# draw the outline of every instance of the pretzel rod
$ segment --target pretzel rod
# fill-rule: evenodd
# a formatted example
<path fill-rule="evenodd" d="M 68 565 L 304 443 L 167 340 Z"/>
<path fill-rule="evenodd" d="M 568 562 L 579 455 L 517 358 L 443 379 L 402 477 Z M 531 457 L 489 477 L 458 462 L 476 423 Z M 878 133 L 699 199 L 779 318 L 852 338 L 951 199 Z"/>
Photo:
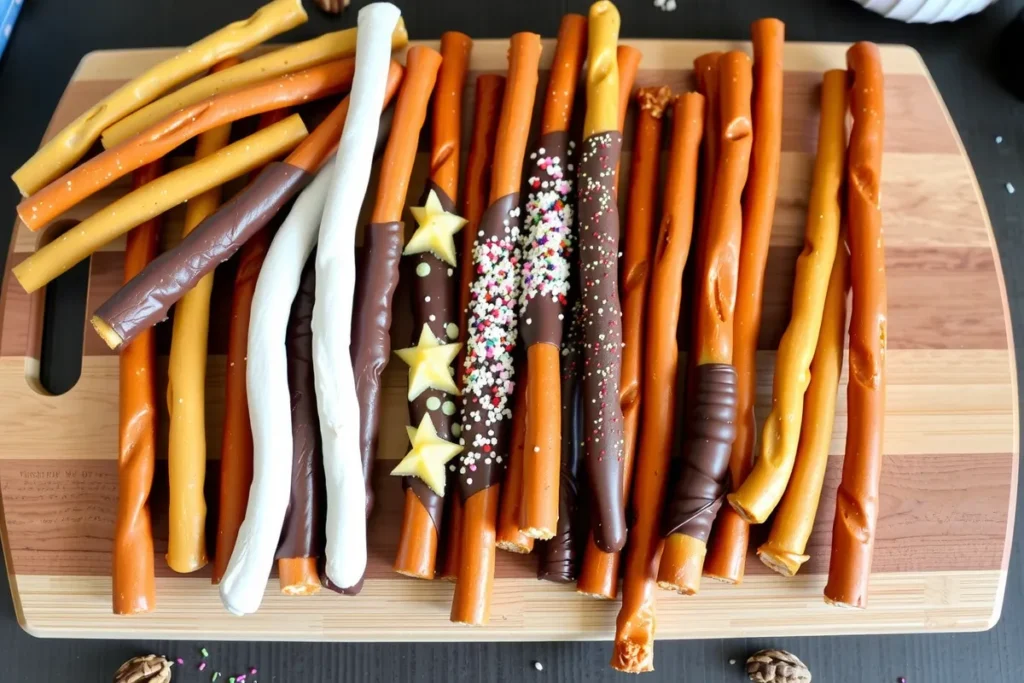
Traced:
<path fill-rule="evenodd" d="M 752 114 L 753 136 L 748 184 L 744 192 L 743 211 L 743 228 L 734 325 L 733 364 L 738 378 L 736 435 L 729 462 L 730 488 L 735 491 L 744 481 L 751 468 L 756 426 L 754 407 L 756 395 L 756 354 L 761 321 L 764 274 L 778 189 L 782 134 L 784 24 L 776 19 L 761 19 L 752 24 L 754 63 L 754 80 Z M 729 506 L 725 506 L 716 520 L 703 573 L 717 580 L 735 584 L 742 581 L 749 544 L 749 525 Z"/>
<path fill-rule="evenodd" d="M 229 323 L 222 440 L 221 446 L 219 499 L 212 583 L 218 586 L 226 570 L 246 508 L 253 475 L 253 447 L 246 393 L 247 340 L 252 300 L 258 275 L 263 263 L 272 236 L 270 231 L 263 231 L 245 245 L 241 251 L 233 285 Z M 259 119 L 259 130 L 285 119 L 291 113 L 286 108 L 263 113 Z M 250 181 L 256 178 L 262 169 L 250 173 Z"/>
<path fill-rule="evenodd" d="M 704 125 L 705 98 L 701 94 L 689 93 L 676 98 L 673 107 L 673 127 L 663 211 L 653 262 L 648 300 L 651 306 L 646 320 L 644 365 L 642 430 L 631 501 L 633 525 L 627 550 L 621 607 L 617 619 L 615 641 L 611 664 L 617 670 L 636 673 L 653 670 L 653 655 L 655 622 L 654 585 L 661 554 L 661 516 L 675 434 L 679 348 L 676 335 L 682 297 L 682 281 L 692 238 L 698 179 L 698 161 Z"/>
<path fill-rule="evenodd" d="M 233 545 L 229 563 L 220 584 L 221 599 L 226 609 L 235 614 L 251 614 L 259 608 L 278 546 L 290 498 L 290 482 L 292 478 L 293 441 L 291 418 L 291 395 L 287 368 L 286 335 L 292 304 L 299 289 L 303 268 L 316 242 L 324 206 L 333 178 L 334 164 L 331 160 L 300 194 L 273 239 L 259 270 L 240 268 L 253 262 L 241 262 L 238 278 L 246 282 L 256 278 L 247 333 L 246 381 L 248 412 L 246 425 L 251 424 L 253 470 L 245 514 Z"/>
<path fill-rule="evenodd" d="M 119 417 L 118 504 L 114 535 L 112 578 L 112 604 L 114 614 L 135 614 L 153 611 L 156 607 L 153 533 L 148 501 L 152 485 L 156 455 L 156 349 L 153 334 L 146 334 L 122 351 L 119 361 Z M 160 218 L 155 218 L 144 223 L 128 235 L 125 253 L 125 279 L 130 278 L 155 256 L 159 247 Z M 158 177 L 162 170 L 162 162 L 154 162 L 133 173 L 133 187 L 140 187 Z"/>
<path fill-rule="evenodd" d="M 454 216 L 459 174 L 462 100 L 472 42 L 468 36 L 457 32 L 446 32 L 441 39 L 441 64 L 432 105 L 432 131 L 430 177 L 424 190 L 423 209 L 415 209 L 414 218 L 424 218 L 405 253 L 413 285 L 413 328 L 419 332 L 426 326 L 436 343 L 459 349 L 458 308 L 456 301 L 455 242 L 449 231 L 459 229 L 465 220 Z M 405 477 L 406 497 L 394 568 L 399 574 L 426 579 L 434 579 L 438 541 L 442 526 L 445 499 L 418 477 Z M 453 441 L 452 422 L 457 407 L 452 395 L 437 387 L 426 390 L 410 402 L 410 424 L 418 426 L 428 414 L 440 440 Z M 446 362 L 423 365 L 441 372 L 445 380 L 450 378 L 450 360 Z"/>
<path fill-rule="evenodd" d="M 519 481 L 509 480 L 521 486 L 521 492 L 506 488 L 501 510 L 514 509 L 518 518 L 508 521 L 516 530 L 499 525 L 499 545 L 504 538 L 519 537 L 518 526 L 527 538 L 548 539 L 555 535 L 559 513 L 560 408 L 559 351 L 562 342 L 564 310 L 570 288 L 570 259 L 573 252 L 575 142 L 571 141 L 568 129 L 573 113 L 577 80 L 586 55 L 586 17 L 569 14 L 561 22 L 543 114 L 540 137 L 528 158 L 523 190 L 525 194 L 522 281 L 520 297 L 520 331 L 527 349 L 527 360 L 534 380 L 526 387 L 524 439 Z"/>
<path fill-rule="evenodd" d="M 618 102 L 619 110 L 618 129 L 621 134 L 624 130 L 625 121 L 630 101 L 632 98 L 635 79 L 643 54 L 640 50 L 628 45 L 618 45 L 616 52 L 616 58 L 619 74 L 619 89 Z M 617 165 L 615 191 L 618 196 L 619 168 Z"/>
<path fill-rule="evenodd" d="M 517 341 L 516 301 L 518 297 L 519 227 L 519 191 L 538 78 L 541 44 L 538 34 L 517 32 L 510 40 L 508 77 L 495 142 L 488 208 L 480 218 L 472 254 L 473 275 L 467 305 L 467 347 L 462 383 L 463 399 L 461 415 L 463 452 L 459 464 L 459 487 L 463 502 L 462 533 L 459 570 L 450 617 L 453 622 L 479 625 L 488 622 L 494 573 L 495 537 L 499 497 L 508 457 L 508 423 L 512 415 L 510 400 L 515 389 L 513 357 Z"/>
<path fill-rule="evenodd" d="M 356 28 L 351 28 L 325 34 L 313 39 L 280 48 L 218 73 L 208 75 L 158 99 L 103 130 L 101 140 L 104 148 L 110 149 L 137 135 L 151 126 L 180 110 L 213 97 L 236 91 L 251 85 L 352 56 L 355 50 Z M 402 49 L 408 42 L 408 33 L 401 19 L 392 36 L 392 49 Z"/>
<path fill-rule="evenodd" d="M 619 110 L 618 98 L 619 84 L 615 52 L 620 20 L 616 7 L 606 0 L 591 5 L 589 24 L 587 99 L 583 148 L 579 164 L 580 276 L 584 326 L 584 359 L 583 392 L 585 449 L 593 516 L 592 530 L 596 547 L 605 552 L 617 552 L 624 546 L 626 534 L 623 495 L 624 440 L 621 408 L 618 401 L 607 397 L 618 397 L 622 346 L 621 312 L 618 293 L 618 260 L 619 218 L 615 198 L 615 182 L 622 137 L 618 130 Z"/>
<path fill-rule="evenodd" d="M 654 244 L 654 232 L 661 150 L 662 116 L 671 99 L 670 89 L 664 86 L 639 89 L 637 95 L 638 106 L 631 171 L 623 271 L 623 344 L 619 401 L 623 416 L 623 505 L 628 502 L 640 411 L 642 386 L 641 380 L 644 316 Z M 599 598 L 614 599 L 618 591 L 620 553 L 604 553 L 590 540 L 587 545 L 577 586 L 579 592 Z"/>
<path fill-rule="evenodd" d="M 16 278 L 29 294 L 45 285 L 104 245 L 142 223 L 181 203 L 267 162 L 275 156 L 295 146 L 307 133 L 300 118 L 296 115 L 267 129 L 258 132 L 226 147 L 217 153 L 169 173 L 117 200 L 80 223 L 76 230 L 48 244 L 30 256 L 12 270 Z"/>
<path fill-rule="evenodd" d="M 524 452 L 526 441 L 526 417 L 528 408 L 529 388 L 531 381 L 527 373 L 532 373 L 533 368 L 526 364 L 520 371 L 518 381 L 518 391 L 515 395 L 507 468 L 503 484 L 498 515 L 496 543 L 499 549 L 519 554 L 527 554 L 533 551 L 534 539 L 520 531 L 521 505 L 523 500 Z"/>
<path fill-rule="evenodd" d="M 491 175 L 491 164 L 505 85 L 505 77 L 497 74 L 487 74 L 476 77 L 474 120 L 465 173 L 465 191 L 462 202 L 462 214 L 468 222 L 464 228 L 459 273 L 459 331 L 463 339 L 467 331 L 468 304 L 473 271 L 473 249 L 480 219 L 486 207 Z M 456 580 L 460 561 L 463 508 L 461 495 L 447 496 L 444 535 L 444 551 L 438 575 L 447 580 Z M 455 363 L 457 384 L 462 388 L 465 356 L 467 345 L 463 343 Z M 449 487 L 458 486 L 458 468 L 449 471 Z"/>
<path fill-rule="evenodd" d="M 694 400 L 679 474 L 669 495 L 665 521 L 666 541 L 659 569 L 658 585 L 685 594 L 695 594 L 699 588 L 707 541 L 716 515 L 724 499 L 730 452 L 735 435 L 736 373 L 731 365 L 735 303 L 743 219 L 741 199 L 747 177 L 751 145 L 751 61 L 745 53 L 728 52 L 719 59 L 720 119 L 720 153 L 711 205 L 702 271 L 698 273 L 700 294 L 697 300 L 697 337 Z"/>
<path fill-rule="evenodd" d="M 265 83 L 207 100 L 177 112 L 153 125 L 140 134 L 76 167 L 18 205 L 18 214 L 30 229 L 37 230 L 54 218 L 142 165 L 164 156 L 183 143 L 201 133 L 252 115 L 300 104 L 336 93 L 350 86 L 354 65 L 354 60 L 346 59 L 281 77 Z"/>
<path fill-rule="evenodd" d="M 168 365 L 167 404 L 169 422 L 168 443 L 169 512 L 167 562 L 169 567 L 176 572 L 189 573 L 207 565 L 205 526 L 206 522 L 206 506 L 204 490 L 206 459 L 205 391 L 208 329 L 213 277 L 212 273 L 202 279 L 180 302 L 175 312 Z M 214 187 L 188 201 L 182 235 L 186 236 L 221 204 L 221 187 Z M 195 157 L 202 160 L 225 147 L 229 141 L 231 128 L 229 124 L 202 133 L 197 139 Z"/>
<path fill-rule="evenodd" d="M 777 510 L 768 540 L 758 548 L 758 555 L 765 565 L 784 576 L 794 576 L 809 558 L 805 553 L 818 507 L 827 465 L 836 407 L 838 385 L 841 372 L 846 331 L 847 298 L 849 287 L 849 254 L 845 244 L 845 235 L 841 234 L 830 278 L 817 345 L 810 369 L 811 380 L 804 398 L 804 415 L 794 469 L 786 492 Z M 837 70 L 842 96 L 845 101 L 846 72 Z"/>
<path fill-rule="evenodd" d="M 352 103 L 338 149 L 334 181 L 323 216 L 316 262 L 317 294 L 313 315 L 313 355 L 327 489 L 326 575 L 332 584 L 343 590 L 360 585 L 366 562 L 366 518 L 371 506 L 364 449 L 367 435 L 364 426 L 374 424 L 375 418 L 364 414 L 368 402 L 357 386 L 361 372 L 371 370 L 359 357 L 371 351 L 365 347 L 373 339 L 360 337 L 360 320 L 377 312 L 352 302 L 361 298 L 355 289 L 354 246 L 359 212 L 368 185 L 379 114 L 386 99 L 385 79 L 390 49 L 390 38 L 401 12 L 391 3 L 373 3 L 359 11 L 355 77 L 351 97 Z M 386 202 L 378 196 L 373 219 L 377 223 L 379 209 L 398 205 L 389 220 L 399 219 L 408 180 L 396 166 L 406 151 L 394 145 L 410 134 L 404 128 L 411 125 L 417 134 L 420 127 L 396 111 L 381 173 L 381 192 L 386 191 L 385 177 L 401 185 L 391 190 L 400 196 Z M 386 282 L 369 282 L 398 261 L 398 246 L 383 254 L 385 267 L 365 272 L 360 285 L 378 299 L 385 325 L 373 356 L 381 359 L 378 373 L 387 360 L 391 292 Z M 380 253 L 376 240 L 401 231 L 398 223 L 367 229 L 364 239 L 366 263 L 376 263 Z"/>
<path fill-rule="evenodd" d="M 882 219 L 879 204 L 884 123 L 884 80 L 880 54 L 877 45 L 862 42 L 854 45 L 847 53 L 848 70 L 852 73 L 850 107 L 853 117 L 849 146 L 847 186 L 851 284 L 853 292 L 850 323 L 847 440 L 843 472 L 838 491 L 828 579 L 824 592 L 826 602 L 837 606 L 863 608 L 867 606 L 867 595 L 878 514 L 879 482 L 881 473 L 885 395 L 885 364 L 887 321 L 887 307 Z"/>
<path fill-rule="evenodd" d="M 286 330 L 287 375 L 291 409 L 292 453 L 292 470 L 290 496 L 277 553 L 281 592 L 287 595 L 313 595 L 321 590 L 317 566 L 317 558 L 322 544 L 320 522 L 322 507 L 323 468 L 319 440 L 319 422 L 316 409 L 312 356 L 312 334 L 310 325 L 315 296 L 315 260 L 309 257 L 303 269 L 298 291 L 292 304 Z"/>
<path fill-rule="evenodd" d="M 741 517 L 752 522 L 761 523 L 771 514 L 786 490 L 794 466 L 799 440 L 805 393 L 810 379 L 809 371 L 817 345 L 830 274 L 836 253 L 841 219 L 840 193 L 845 167 L 846 72 L 835 70 L 826 73 L 823 83 L 817 159 L 809 204 L 804 250 L 797 262 L 791 319 L 778 348 L 773 386 L 772 409 L 763 426 L 757 461 L 743 485 L 729 496 L 729 502 Z"/>
<path fill-rule="evenodd" d="M 13 174 L 12 178 L 24 197 L 33 194 L 74 165 L 89 149 L 104 129 L 190 78 L 210 68 L 216 63 L 240 54 L 278 34 L 304 23 L 307 17 L 300 0 L 272 0 L 246 20 L 235 22 L 207 36 L 171 58 L 149 69 L 94 105 L 58 133 Z"/>
<path fill-rule="evenodd" d="M 258 177 L 177 246 L 159 257 L 140 275 L 117 292 L 97 310 L 90 323 L 112 348 L 131 339 L 138 332 L 163 320 L 172 306 L 207 273 L 230 257 L 254 235 L 260 232 L 307 183 L 337 142 L 348 114 L 349 102 L 347 96 L 283 161 L 267 165 Z M 393 62 L 388 77 L 386 102 L 401 81 L 403 69 Z"/>

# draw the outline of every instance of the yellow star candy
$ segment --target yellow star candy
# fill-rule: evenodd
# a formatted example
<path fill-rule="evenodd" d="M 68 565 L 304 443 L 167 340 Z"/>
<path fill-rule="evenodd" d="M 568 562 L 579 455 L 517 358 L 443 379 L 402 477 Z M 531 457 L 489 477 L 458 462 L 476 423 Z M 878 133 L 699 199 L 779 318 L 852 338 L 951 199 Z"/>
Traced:
<path fill-rule="evenodd" d="M 435 190 L 430 190 L 425 207 L 410 207 L 411 212 L 418 225 L 417 229 L 409 240 L 403 253 L 407 255 L 430 252 L 453 267 L 457 265 L 455 244 L 453 237 L 468 221 L 458 215 L 444 211 Z"/>
<path fill-rule="evenodd" d="M 429 415 L 424 415 L 418 428 L 406 427 L 412 448 L 390 474 L 397 476 L 413 476 L 420 479 L 439 496 L 444 496 L 446 475 L 444 466 L 462 451 L 462 447 L 439 437 Z"/>
<path fill-rule="evenodd" d="M 441 344 L 424 323 L 417 346 L 395 350 L 396 355 L 409 366 L 408 385 L 408 400 L 413 401 L 427 389 L 434 389 L 455 395 L 460 395 L 449 367 L 456 357 L 461 347 L 461 343 Z"/>

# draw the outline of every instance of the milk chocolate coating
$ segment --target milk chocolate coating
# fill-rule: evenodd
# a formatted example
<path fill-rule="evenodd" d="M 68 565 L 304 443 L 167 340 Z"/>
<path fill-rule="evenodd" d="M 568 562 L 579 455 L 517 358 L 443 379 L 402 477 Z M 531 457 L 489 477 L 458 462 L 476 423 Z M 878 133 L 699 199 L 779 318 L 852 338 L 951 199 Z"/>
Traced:
<path fill-rule="evenodd" d="M 263 228 L 313 177 L 306 171 L 284 162 L 274 162 L 267 165 L 251 184 L 204 221 L 183 239 L 179 245 L 157 257 L 139 274 L 123 286 L 97 310 L 96 315 L 113 329 L 125 345 L 140 333 L 166 318 L 169 308 L 195 286 L 202 278 L 228 259 L 249 239 Z"/>
<path fill-rule="evenodd" d="M 615 178 L 621 150 L 621 135 L 616 131 L 594 134 L 583 142 L 580 158 L 578 191 L 580 268 L 580 294 L 583 307 L 583 401 L 586 465 L 590 486 L 594 539 L 598 549 L 608 553 L 620 551 L 627 540 L 623 498 L 624 441 L 622 412 L 619 400 L 622 346 L 621 310 L 618 294 L 619 217 L 615 197 Z"/>
<path fill-rule="evenodd" d="M 581 330 L 578 319 L 574 318 L 561 353 L 561 421 L 562 427 L 559 500 L 559 515 L 554 537 L 539 546 L 538 579 L 561 583 L 570 583 L 576 581 L 578 569 L 578 554 L 584 534 L 585 520 L 581 519 L 578 495 L 578 478 L 582 447 L 582 395 L 579 381 L 580 367 L 580 352 L 578 338 Z M 579 312 L 578 304 L 574 309 Z"/>
<path fill-rule="evenodd" d="M 464 501 L 476 493 L 503 481 L 507 467 L 509 451 L 508 434 L 511 422 L 511 394 L 503 389 L 501 379 L 496 377 L 494 383 L 482 388 L 478 394 L 473 392 L 468 379 L 464 384 L 462 400 L 462 427 L 461 438 L 464 448 L 460 458 L 459 473 L 460 491 Z M 476 239 L 477 246 L 493 239 L 517 241 L 519 209 L 519 193 L 513 193 L 498 199 L 488 207 L 481 218 Z M 517 303 L 514 294 L 500 304 L 492 300 L 494 307 L 513 311 L 513 325 L 507 332 L 508 348 L 495 350 L 494 358 L 474 357 L 471 349 L 467 349 L 464 376 L 468 378 L 471 372 L 484 376 L 494 376 L 499 357 L 509 361 L 509 375 L 512 376 L 511 361 L 518 333 L 514 324 L 514 311 Z M 473 337 L 477 328 L 492 327 L 493 318 L 476 319 L 471 286 L 471 300 L 465 303 L 470 312 L 466 337 Z M 479 271 L 474 276 L 474 287 L 479 277 Z M 515 248 L 509 244 L 510 252 Z"/>
<path fill-rule="evenodd" d="M 291 396 L 291 421 L 293 441 L 291 494 L 277 554 L 277 558 L 318 557 L 323 544 L 319 519 L 323 509 L 320 497 L 324 478 L 319 424 L 313 375 L 311 321 L 315 295 L 315 255 L 308 260 L 303 271 L 298 292 L 293 304 L 286 334 L 287 366 L 289 388 Z"/>
<path fill-rule="evenodd" d="M 457 325 L 459 316 L 455 304 L 457 276 L 454 267 L 439 259 L 431 253 L 420 253 L 405 258 L 406 275 L 412 283 L 413 335 L 411 343 L 415 344 L 424 325 L 428 326 L 432 334 L 445 343 L 454 343 L 459 337 L 457 329 L 448 325 Z M 410 423 L 416 427 L 428 413 L 439 437 L 454 442 L 451 432 L 451 426 L 456 410 L 456 397 L 441 391 L 428 389 L 410 403 Z M 430 516 L 440 534 L 444 499 L 417 477 L 403 477 L 404 485 L 411 488 Z M 455 204 L 440 187 L 428 179 L 420 204 L 424 205 L 431 190 L 435 192 L 445 212 L 455 213 Z M 436 402 L 434 411 L 427 408 Z M 453 336 L 449 334 L 449 329 L 457 333 Z M 450 492 L 446 484 L 446 496 Z"/>
<path fill-rule="evenodd" d="M 728 465 L 733 442 L 736 436 L 737 386 L 737 375 L 733 366 L 726 364 L 704 364 L 696 367 L 694 380 L 696 384 L 694 406 L 689 422 L 679 476 L 667 500 L 664 534 L 682 533 L 707 543 L 714 520 L 727 494 Z"/>
<path fill-rule="evenodd" d="M 536 343 L 549 343 L 557 346 L 561 345 L 563 333 L 563 316 L 565 300 L 539 294 L 531 295 L 535 290 L 525 281 L 528 276 L 523 274 L 526 300 L 520 320 L 520 332 L 527 348 Z M 568 131 L 554 131 L 541 136 L 536 147 L 527 157 L 525 168 L 524 192 L 554 192 L 553 187 L 542 188 L 531 183 L 531 179 L 553 185 L 554 181 L 541 169 L 537 167 L 537 160 L 544 158 L 559 158 L 567 180 L 574 174 L 568 171 L 568 167 L 572 162 Z M 572 215 L 572 199 L 564 202 L 566 210 L 562 212 L 563 219 Z M 524 244 L 529 245 L 535 236 L 527 233 L 524 237 Z M 544 273 L 531 273 L 530 277 L 543 279 Z M 526 222 L 522 228 L 528 232 L 532 227 Z M 523 211 L 529 221 L 528 211 Z M 524 252 L 524 262 L 529 256 Z"/>

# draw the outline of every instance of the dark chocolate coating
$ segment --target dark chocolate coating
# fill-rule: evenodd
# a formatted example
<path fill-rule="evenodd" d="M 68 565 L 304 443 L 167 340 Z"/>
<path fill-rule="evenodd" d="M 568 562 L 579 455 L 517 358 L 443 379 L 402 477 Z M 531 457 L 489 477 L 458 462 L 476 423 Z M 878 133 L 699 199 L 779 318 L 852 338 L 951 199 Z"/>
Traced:
<path fill-rule="evenodd" d="M 524 295 L 526 299 L 519 322 L 521 335 L 527 348 L 537 343 L 548 343 L 560 347 L 563 334 L 563 315 L 566 299 L 541 295 L 526 282 L 527 276 L 524 271 Z M 541 136 L 536 146 L 527 157 L 524 184 L 524 192 L 529 198 L 534 191 L 553 192 L 553 188 L 541 188 L 539 182 L 553 182 L 543 169 L 538 167 L 538 161 L 543 158 L 559 158 L 567 180 L 572 174 L 567 170 L 572 161 L 572 152 L 569 146 L 569 131 L 554 131 Z M 529 199 L 524 214 L 524 246 L 529 245 L 536 235 L 530 234 Z M 563 219 L 572 215 L 572 201 L 570 192 L 565 204 L 566 211 L 561 212 Z M 540 279 L 544 277 L 542 273 L 532 273 L 530 277 Z M 524 265 L 528 257 L 528 246 L 524 251 Z"/>
<path fill-rule="evenodd" d="M 682 533 L 707 543 L 714 520 L 727 494 L 728 466 L 733 442 L 736 436 L 737 374 L 733 366 L 726 364 L 705 364 L 696 366 L 695 377 L 694 407 L 690 417 L 679 474 L 667 500 L 663 534 Z"/>
<path fill-rule="evenodd" d="M 623 500 L 624 441 L 622 412 L 619 400 L 622 346 L 621 310 L 618 294 L 619 217 L 615 198 L 615 181 L 621 146 L 621 135 L 616 131 L 594 134 L 583 141 L 579 164 L 578 203 L 579 208 L 580 294 L 583 307 L 583 404 L 587 467 L 590 489 L 594 540 L 598 548 L 606 553 L 617 552 L 623 548 L 627 534 Z"/>
<path fill-rule="evenodd" d="M 462 401 L 462 431 L 460 441 L 464 447 L 459 463 L 460 491 L 464 501 L 476 493 L 503 481 L 508 463 L 508 434 L 511 422 L 511 391 L 504 391 L 502 380 L 494 377 L 502 359 L 507 363 L 508 381 L 514 377 L 512 361 L 518 334 L 515 324 L 516 292 L 501 296 L 502 304 L 498 305 L 493 292 L 488 291 L 493 307 L 504 309 L 497 316 L 511 314 L 512 326 L 501 330 L 499 336 L 504 339 L 505 348 L 495 350 L 493 359 L 473 354 L 472 348 L 467 348 Z M 519 214 L 519 193 L 513 193 L 498 199 L 488 207 L 481 218 L 475 245 L 481 245 L 494 240 L 500 241 L 501 249 L 516 258 Z M 474 311 L 473 290 L 481 278 L 491 278 L 494 274 L 477 262 L 474 257 L 474 284 L 471 288 L 471 300 L 465 303 L 469 311 L 466 335 L 467 341 L 481 329 L 502 326 L 493 315 L 480 320 Z M 495 378 L 494 383 L 482 383 L 478 394 L 473 392 L 469 378 L 474 375 Z"/>
<path fill-rule="evenodd" d="M 574 318 L 561 353 L 561 421 L 562 425 L 559 502 L 559 515 L 554 537 L 542 543 L 538 549 L 538 579 L 561 583 L 571 583 L 577 579 L 579 552 L 586 520 L 580 520 L 579 507 L 578 479 L 582 447 L 582 397 L 579 379 L 580 369 L 580 351 L 579 346 L 580 322 Z M 578 304 L 575 309 L 579 312 Z"/>
<path fill-rule="evenodd" d="M 291 494 L 277 554 L 277 558 L 317 557 L 321 546 L 319 518 L 323 508 L 320 498 L 324 475 L 313 371 L 311 322 L 315 296 L 315 253 L 308 260 L 301 277 L 300 286 L 293 304 L 286 332 L 287 371 L 291 402 L 291 421 L 293 441 Z"/>
<path fill-rule="evenodd" d="M 303 170 L 284 162 L 274 162 L 267 165 L 251 184 L 201 223 L 174 248 L 158 256 L 145 269 L 123 286 L 97 310 L 96 315 L 116 332 L 122 340 L 122 347 L 146 329 L 167 318 L 170 307 L 195 286 L 202 278 L 231 257 L 245 242 L 262 229 L 313 177 Z"/>
<path fill-rule="evenodd" d="M 458 338 L 458 333 L 452 338 L 448 333 L 448 324 L 458 325 L 458 312 L 455 304 L 457 276 L 453 267 L 430 253 L 422 253 L 409 256 L 405 260 L 407 275 L 412 284 L 413 336 L 411 343 L 416 344 L 424 324 L 428 326 L 432 334 L 446 343 L 454 343 Z M 417 428 L 425 414 L 429 415 L 439 437 L 452 442 L 451 425 L 455 415 L 457 397 L 438 390 L 428 389 L 410 403 L 410 424 Z M 417 477 L 403 477 L 403 484 L 411 488 L 430 516 L 439 534 L 441 529 L 444 499 Z M 455 204 L 439 186 L 428 180 L 419 205 L 424 205 L 429 194 L 433 190 L 436 194 L 443 209 L 447 212 L 455 213 Z M 438 409 L 429 410 L 427 406 L 432 398 L 437 400 Z M 421 263 L 430 270 L 421 276 Z M 450 416 L 443 409 L 447 403 Z M 446 485 L 446 495 L 450 492 Z"/>

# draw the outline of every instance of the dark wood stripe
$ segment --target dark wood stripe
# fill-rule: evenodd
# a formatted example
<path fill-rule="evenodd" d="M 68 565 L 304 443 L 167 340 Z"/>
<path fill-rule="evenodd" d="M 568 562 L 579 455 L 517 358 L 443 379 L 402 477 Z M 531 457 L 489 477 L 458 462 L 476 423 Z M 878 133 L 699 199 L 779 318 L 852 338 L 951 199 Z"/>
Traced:
<path fill-rule="evenodd" d="M 885 457 L 874 572 L 989 570 L 1001 567 L 1011 486 L 1013 454 L 983 455 L 925 455 Z M 0 460 L 0 477 L 11 554 L 16 574 L 76 575 L 109 576 L 117 495 L 116 463 L 112 460 L 47 461 Z M 371 521 L 368 578 L 401 578 L 391 571 L 400 523 L 403 498 L 400 482 L 382 469 L 375 474 L 376 508 Z M 842 457 L 831 457 L 823 497 L 809 549 L 813 558 L 803 571 L 819 574 L 827 570 L 828 548 Z M 166 463 L 159 462 L 152 500 L 158 575 L 172 575 L 163 560 L 167 531 L 167 496 Z M 500 552 L 497 577 L 533 577 L 535 557 L 522 557 Z M 220 471 L 212 464 L 205 483 L 209 507 L 208 538 L 213 539 Z M 763 574 L 760 562 L 752 558 L 747 571 Z M 764 526 L 754 536 L 767 532 Z"/>

